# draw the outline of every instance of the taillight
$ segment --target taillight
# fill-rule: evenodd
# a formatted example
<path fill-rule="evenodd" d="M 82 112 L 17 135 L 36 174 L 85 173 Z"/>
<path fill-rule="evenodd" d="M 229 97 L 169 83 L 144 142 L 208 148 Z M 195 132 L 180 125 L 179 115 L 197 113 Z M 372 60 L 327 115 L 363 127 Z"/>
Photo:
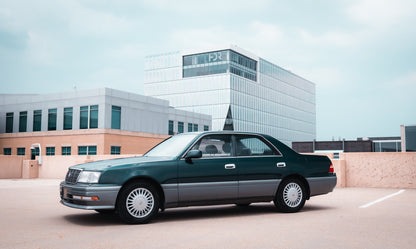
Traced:
<path fill-rule="evenodd" d="M 331 162 L 329 169 L 329 173 L 334 173 L 334 167 L 332 163 Z"/>

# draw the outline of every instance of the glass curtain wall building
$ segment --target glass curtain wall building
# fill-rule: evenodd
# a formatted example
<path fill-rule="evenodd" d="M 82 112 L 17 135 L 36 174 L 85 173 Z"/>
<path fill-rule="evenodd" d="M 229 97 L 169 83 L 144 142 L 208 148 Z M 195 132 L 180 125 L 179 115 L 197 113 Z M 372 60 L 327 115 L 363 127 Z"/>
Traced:
<path fill-rule="evenodd" d="M 259 132 L 272 135 L 288 145 L 295 141 L 309 141 L 316 138 L 315 84 L 274 64 L 235 46 L 209 50 L 181 51 L 149 56 L 145 57 L 145 81 L 144 87 L 145 95 L 169 100 L 170 104 L 176 108 L 194 112 L 212 115 L 212 130 L 226 130 Z"/>

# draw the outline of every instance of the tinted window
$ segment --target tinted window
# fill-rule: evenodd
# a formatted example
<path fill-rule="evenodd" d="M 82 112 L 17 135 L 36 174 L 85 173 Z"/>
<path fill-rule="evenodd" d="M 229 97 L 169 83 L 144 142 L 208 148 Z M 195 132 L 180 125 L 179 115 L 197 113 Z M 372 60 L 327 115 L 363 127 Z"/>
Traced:
<path fill-rule="evenodd" d="M 88 106 L 81 106 L 80 109 L 80 129 L 88 129 Z"/>
<path fill-rule="evenodd" d="M 49 109 L 48 112 L 48 131 L 55 130 L 56 130 L 57 114 L 57 110 L 56 108 L 54 109 Z"/>
<path fill-rule="evenodd" d="M 90 107 L 90 128 L 98 128 L 98 105 L 93 105 L 91 106 Z"/>
<path fill-rule="evenodd" d="M 71 155 L 71 147 L 69 146 L 66 146 L 62 147 L 62 155 Z"/>
<path fill-rule="evenodd" d="M 40 110 L 34 110 L 33 121 L 33 131 L 41 131 L 41 125 L 42 111 Z"/>
<path fill-rule="evenodd" d="M 114 129 L 120 129 L 121 125 L 121 107 L 117 106 L 112 106 L 112 115 L 111 128 Z"/>
<path fill-rule="evenodd" d="M 14 113 L 7 113 L 6 116 L 6 133 L 12 133 L 13 131 L 13 117 Z"/>
<path fill-rule="evenodd" d="M 280 153 L 278 152 L 261 138 L 256 136 L 247 136 L 239 135 L 237 136 L 236 137 L 236 150 L 237 156 L 261 156 L 280 155 Z"/>
<path fill-rule="evenodd" d="M 69 108 L 64 108 L 64 125 L 63 129 L 66 130 L 71 130 L 72 128 L 73 112 L 73 107 L 67 107 Z"/>
<path fill-rule="evenodd" d="M 21 113 L 20 111 L 19 124 L 19 132 L 26 132 L 27 130 L 27 111 L 22 111 Z"/>
<path fill-rule="evenodd" d="M 209 136 L 205 136 L 201 139 L 193 146 L 192 150 L 199 150 L 202 152 L 203 158 L 210 157 L 224 157 L 231 156 L 233 155 L 232 148 L 232 143 L 231 136 L 229 135 L 207 135 Z"/>

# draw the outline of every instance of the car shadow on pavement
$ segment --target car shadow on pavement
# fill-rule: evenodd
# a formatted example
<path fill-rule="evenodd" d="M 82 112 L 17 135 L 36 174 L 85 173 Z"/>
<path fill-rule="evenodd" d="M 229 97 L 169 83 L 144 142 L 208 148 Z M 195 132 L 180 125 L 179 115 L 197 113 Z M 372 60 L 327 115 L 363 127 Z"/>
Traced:
<path fill-rule="evenodd" d="M 189 207 L 168 209 L 165 211 L 157 213 L 159 214 L 150 222 L 155 223 L 159 223 L 180 221 L 193 220 L 213 219 L 222 218 L 231 218 L 241 216 L 252 216 L 264 214 L 269 214 L 288 215 L 278 211 L 274 205 L 270 203 L 258 203 L 243 207 L 233 205 L 208 206 L 198 207 Z M 73 214 L 64 216 L 64 219 L 69 222 L 77 225 L 86 226 L 104 226 L 121 225 L 125 224 L 119 218 L 116 214 L 101 214 L 93 212 L 87 212 L 89 213 L 77 214 Z M 333 209 L 333 207 L 320 206 L 314 205 L 305 205 L 303 209 L 299 212 L 314 212 L 327 210 L 329 209 Z"/>
<path fill-rule="evenodd" d="M 67 221 L 74 224 L 84 226 L 105 226 L 116 225 L 120 225 L 124 224 L 119 218 L 116 214 L 102 214 L 94 212 L 85 212 L 87 213 L 79 214 L 73 214 L 64 216 L 63 218 Z"/>
<path fill-rule="evenodd" d="M 252 216 L 264 214 L 277 214 L 286 215 L 285 213 L 279 212 L 273 204 L 263 203 L 261 204 L 253 204 L 249 206 L 242 207 L 234 205 L 216 206 L 193 207 L 185 208 L 169 209 L 163 212 L 160 212 L 156 218 L 155 216 L 154 222 L 158 223 L 163 222 L 179 221 L 188 220 L 194 220 L 209 219 L 244 216 Z M 331 209 L 331 207 L 319 206 L 313 205 L 305 206 L 300 212 L 311 212 L 320 211 L 324 210 Z"/>

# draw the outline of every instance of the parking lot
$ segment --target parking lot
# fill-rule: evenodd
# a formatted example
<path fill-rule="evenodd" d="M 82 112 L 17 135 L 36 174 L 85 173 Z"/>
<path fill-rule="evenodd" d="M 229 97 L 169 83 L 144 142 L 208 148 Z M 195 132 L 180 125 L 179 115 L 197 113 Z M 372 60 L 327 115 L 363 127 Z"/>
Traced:
<path fill-rule="evenodd" d="M 327 195 L 310 198 L 301 212 L 292 214 L 278 213 L 272 203 L 253 204 L 248 207 L 239 207 L 231 205 L 169 209 L 157 216 L 152 223 L 144 225 L 125 225 L 116 216 L 99 214 L 94 211 L 79 210 L 66 207 L 59 203 L 59 180 L 34 179 L 36 180 L 0 180 L 0 248 L 416 248 L 416 189 L 407 189 L 403 191 L 399 189 L 345 188 L 336 188 L 334 192 Z"/>

